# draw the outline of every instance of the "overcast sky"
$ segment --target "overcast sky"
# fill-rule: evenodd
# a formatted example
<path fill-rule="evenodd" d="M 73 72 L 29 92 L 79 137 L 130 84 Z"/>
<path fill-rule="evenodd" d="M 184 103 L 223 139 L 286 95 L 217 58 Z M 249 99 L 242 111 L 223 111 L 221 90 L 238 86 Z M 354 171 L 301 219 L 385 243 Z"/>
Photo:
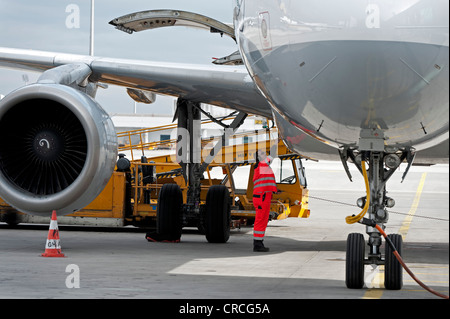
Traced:
<path fill-rule="evenodd" d="M 139 11 L 158 9 L 178 9 L 202 14 L 226 23 L 232 23 L 232 17 L 234 0 L 129 0 L 125 1 L 109 0 L 95 0 L 95 56 L 99 56 L 183 63 L 210 64 L 213 57 L 223 57 L 237 50 L 237 45 L 232 39 L 204 31 L 179 27 L 165 28 L 137 33 L 130 35 L 115 29 L 108 22 L 117 17 Z M 89 55 L 90 13 L 91 0 L 0 0 L 0 47 L 7 47 Z M 125 88 L 110 86 L 107 90 L 99 89 L 96 100 L 110 113 L 134 113 L 134 102 L 127 95 Z M 23 75 L 27 74 L 30 83 L 35 82 L 40 74 L 0 69 L 0 94 L 4 95 L 19 87 L 24 85 Z M 137 114 L 152 114 L 171 113 L 172 98 L 159 97 L 154 105 L 137 104 Z M 79 26 L 74 18 L 74 8 L 79 9 Z"/>

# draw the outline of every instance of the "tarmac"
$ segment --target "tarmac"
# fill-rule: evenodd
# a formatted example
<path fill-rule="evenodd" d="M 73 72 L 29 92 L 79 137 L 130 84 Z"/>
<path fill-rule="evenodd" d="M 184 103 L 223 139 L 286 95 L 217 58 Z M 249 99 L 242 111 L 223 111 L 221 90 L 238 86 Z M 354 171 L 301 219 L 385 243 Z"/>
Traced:
<path fill-rule="evenodd" d="M 383 269 L 366 266 L 364 289 L 347 289 L 345 285 L 345 259 L 346 239 L 349 233 L 358 232 L 365 234 L 365 227 L 359 224 L 347 225 L 344 220 L 346 216 L 359 213 L 360 209 L 353 204 L 365 193 L 362 177 L 356 170 L 352 170 L 354 182 L 349 181 L 340 163 L 305 163 L 310 193 L 309 206 L 312 215 L 306 219 L 289 219 L 270 222 L 266 234 L 265 245 L 271 248 L 269 253 L 256 253 L 252 251 L 252 227 L 233 229 L 227 244 L 211 244 L 194 229 L 185 229 L 180 243 L 152 243 L 145 240 L 145 231 L 133 228 L 111 229 L 59 226 L 63 258 L 42 258 L 49 225 L 19 225 L 13 228 L 0 222 L 0 299 L 164 299 L 177 300 L 178 306 L 172 311 L 188 311 L 195 300 L 227 300 L 239 304 L 239 300 L 264 304 L 270 300 L 341 299 L 440 299 L 423 289 L 405 272 L 403 289 L 395 291 L 383 289 Z M 449 288 L 449 165 L 438 165 L 429 167 L 412 167 L 404 182 L 400 182 L 404 165 L 388 183 L 388 195 L 396 200 L 396 206 L 390 210 L 390 219 L 387 225 L 386 233 L 401 233 L 404 237 L 403 256 L 406 263 L 419 279 L 434 289 L 448 295 Z M 215 309 L 216 313 L 230 313 L 232 309 L 228 302 Z M 237 307 L 233 310 L 256 311 L 254 307 Z M 191 308 L 198 314 L 208 308 Z M 192 303 L 183 308 L 186 300 Z"/>

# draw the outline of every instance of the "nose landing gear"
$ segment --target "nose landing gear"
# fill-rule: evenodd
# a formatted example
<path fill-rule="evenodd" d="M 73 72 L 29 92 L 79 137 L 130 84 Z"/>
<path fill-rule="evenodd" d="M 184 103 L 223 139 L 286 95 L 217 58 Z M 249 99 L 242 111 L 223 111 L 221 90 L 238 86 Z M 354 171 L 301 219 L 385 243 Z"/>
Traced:
<path fill-rule="evenodd" d="M 403 269 L 387 244 L 383 255 L 381 250 L 382 236 L 375 225 L 384 230 L 389 218 L 389 214 L 385 207 L 391 207 L 396 203 L 393 199 L 386 196 L 386 183 L 403 161 L 408 161 L 407 173 L 415 156 L 410 149 L 391 153 L 370 151 L 360 152 L 350 149 L 345 149 L 341 154 L 341 158 L 350 180 L 352 178 L 346 161 L 350 159 L 364 176 L 366 184 L 367 197 L 362 200 L 366 201 L 362 213 L 356 216 L 347 217 L 347 223 L 357 223 L 368 213 L 368 219 L 375 223 L 366 225 L 366 232 L 369 236 L 367 243 L 368 247 L 367 258 L 366 254 L 366 244 L 362 234 L 355 233 L 349 234 L 347 240 L 346 263 L 346 284 L 349 289 L 361 289 L 364 285 L 364 265 L 385 265 L 385 289 L 398 290 L 402 288 L 403 282 Z M 388 237 L 393 241 L 398 252 L 401 256 L 402 238 L 399 234 L 393 234 Z M 366 172 L 366 162 L 369 166 Z"/>

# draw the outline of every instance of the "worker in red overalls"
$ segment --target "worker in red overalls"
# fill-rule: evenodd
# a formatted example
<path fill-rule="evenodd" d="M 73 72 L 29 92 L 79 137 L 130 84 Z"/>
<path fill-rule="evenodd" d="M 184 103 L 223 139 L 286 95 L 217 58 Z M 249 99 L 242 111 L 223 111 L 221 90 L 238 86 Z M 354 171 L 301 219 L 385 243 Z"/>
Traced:
<path fill-rule="evenodd" d="M 255 154 L 256 163 L 254 171 L 253 181 L 254 185 L 253 196 L 253 202 L 256 212 L 254 227 L 254 246 L 253 251 L 258 252 L 266 252 L 270 250 L 264 246 L 263 241 L 265 235 L 265 231 L 268 223 L 271 203 L 272 195 L 274 193 L 278 193 L 276 185 L 275 176 L 272 170 L 269 166 L 273 159 L 271 156 L 267 156 L 266 151 L 258 150 Z"/>

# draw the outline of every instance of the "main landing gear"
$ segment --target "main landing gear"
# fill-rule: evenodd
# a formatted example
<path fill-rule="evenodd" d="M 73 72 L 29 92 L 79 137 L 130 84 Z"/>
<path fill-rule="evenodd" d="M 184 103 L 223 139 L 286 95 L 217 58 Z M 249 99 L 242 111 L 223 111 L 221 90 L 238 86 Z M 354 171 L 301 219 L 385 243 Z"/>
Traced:
<path fill-rule="evenodd" d="M 414 153 L 410 150 L 397 150 L 390 152 L 381 152 L 371 151 L 361 152 L 350 149 L 346 149 L 340 153 L 342 162 L 350 179 L 352 178 L 347 165 L 348 158 L 354 163 L 365 179 L 367 196 L 358 199 L 357 204 L 364 210 L 357 216 L 346 217 L 347 223 L 355 223 L 360 221 L 367 212 L 368 219 L 373 221 L 384 230 L 389 218 L 387 209 L 395 206 L 395 201 L 386 195 L 386 183 L 403 161 L 407 160 L 408 166 L 403 176 L 404 179 L 414 159 Z M 381 251 L 382 237 L 379 231 L 374 227 L 366 224 L 366 233 L 370 236 L 367 243 L 368 249 L 366 258 L 366 243 L 362 234 L 356 233 L 349 234 L 347 240 L 346 263 L 346 284 L 348 288 L 361 289 L 364 285 L 364 265 L 384 265 L 385 271 L 385 288 L 391 290 L 398 290 L 402 288 L 403 282 L 403 270 L 389 245 L 385 245 L 384 256 Z M 401 256 L 402 244 L 402 237 L 396 233 L 388 236 Z M 366 171 L 366 164 L 369 165 Z"/>
<path fill-rule="evenodd" d="M 214 185 L 209 188 L 203 203 L 200 198 L 201 192 L 201 180 L 206 169 L 222 148 L 224 141 L 217 143 L 207 158 L 202 159 L 201 136 L 200 126 L 201 120 L 201 112 L 210 115 L 202 110 L 199 103 L 178 99 L 176 117 L 178 118 L 177 161 L 180 165 L 188 188 L 185 202 L 183 202 L 183 194 L 178 184 L 165 184 L 162 188 L 159 195 L 157 213 L 157 236 L 157 241 L 169 241 L 176 242 L 180 239 L 183 227 L 190 226 L 196 227 L 204 232 L 208 242 L 217 243 L 224 243 L 228 241 L 230 234 L 231 211 L 230 196 L 227 186 L 221 185 Z M 223 126 L 226 130 L 224 136 L 231 136 L 243 122 L 248 114 L 240 112 L 229 126 L 214 118 L 210 117 L 216 123 Z"/>

